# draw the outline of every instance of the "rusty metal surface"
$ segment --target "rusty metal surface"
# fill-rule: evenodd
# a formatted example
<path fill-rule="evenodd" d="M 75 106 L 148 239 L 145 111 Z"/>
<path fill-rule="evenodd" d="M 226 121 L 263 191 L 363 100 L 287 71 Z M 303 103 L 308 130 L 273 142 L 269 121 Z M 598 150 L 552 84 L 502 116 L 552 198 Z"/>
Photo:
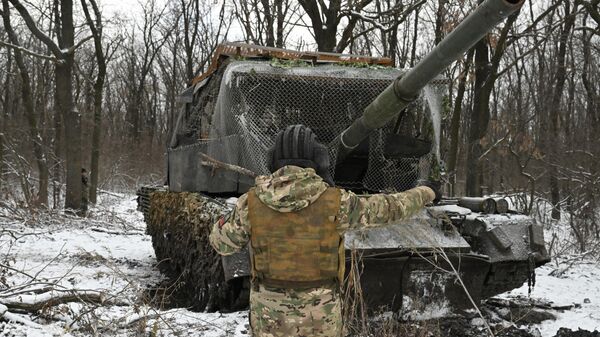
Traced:
<path fill-rule="evenodd" d="M 389 66 L 393 66 L 392 59 L 385 57 L 373 57 L 349 54 L 342 54 L 322 52 L 308 52 L 298 51 L 240 43 L 225 43 L 219 45 L 216 49 L 211 60 L 208 70 L 204 73 L 192 80 L 192 86 L 211 76 L 217 68 L 222 58 L 233 57 L 237 57 L 250 58 L 254 57 L 267 58 L 275 58 L 289 60 L 306 60 L 315 63 L 365 63 L 373 65 Z"/>

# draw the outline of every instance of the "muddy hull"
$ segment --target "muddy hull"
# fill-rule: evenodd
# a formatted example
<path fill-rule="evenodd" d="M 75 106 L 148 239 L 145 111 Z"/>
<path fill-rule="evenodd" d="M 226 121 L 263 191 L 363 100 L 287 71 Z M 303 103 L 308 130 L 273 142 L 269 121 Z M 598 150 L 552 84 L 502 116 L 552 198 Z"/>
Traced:
<path fill-rule="evenodd" d="M 371 311 L 392 310 L 410 318 L 443 316 L 469 308 L 482 299 L 519 287 L 532 279 L 534 269 L 548 260 L 537 226 L 531 218 L 516 214 L 510 215 L 456 214 L 432 207 L 412 219 L 391 226 L 363 231 L 348 232 L 345 236 L 347 273 L 359 277 L 365 303 Z M 147 234 L 151 235 L 160 269 L 174 281 L 182 305 L 204 311 L 228 311 L 245 309 L 248 305 L 250 268 L 248 249 L 227 257 L 219 257 L 208 244 L 208 235 L 212 225 L 220 215 L 229 212 L 230 206 L 223 202 L 197 193 L 175 192 L 153 189 L 140 190 L 139 204 L 147 223 Z"/>

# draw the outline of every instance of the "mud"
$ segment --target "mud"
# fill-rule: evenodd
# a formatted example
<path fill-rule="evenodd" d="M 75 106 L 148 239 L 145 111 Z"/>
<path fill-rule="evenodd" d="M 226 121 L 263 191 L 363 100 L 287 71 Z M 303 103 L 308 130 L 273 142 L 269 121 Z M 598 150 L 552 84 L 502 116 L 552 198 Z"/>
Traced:
<path fill-rule="evenodd" d="M 560 328 L 556 335 L 553 337 L 600 337 L 600 332 L 596 331 L 592 332 L 586 330 L 582 330 L 580 329 L 576 331 L 574 331 L 570 329 L 564 328 Z"/>
<path fill-rule="evenodd" d="M 366 335 L 375 337 L 402 336 L 437 337 L 489 337 L 490 334 L 479 318 L 471 319 L 468 317 L 455 317 L 427 321 L 411 322 L 392 322 L 388 320 L 373 322 L 367 334 L 360 333 L 347 336 L 348 337 L 356 337 Z M 495 337 L 541 337 L 540 333 L 535 327 L 527 328 L 518 328 L 508 321 L 505 321 L 495 324 L 491 322 L 490 327 Z M 554 337 L 600 337 L 600 332 L 597 331 L 591 332 L 584 330 L 573 331 L 565 328 L 561 328 Z"/>
<path fill-rule="evenodd" d="M 368 324 L 361 325 L 360 323 L 350 328 L 354 333 L 346 337 L 370 336 L 377 337 L 401 336 L 436 337 L 487 337 L 491 335 L 485 323 L 487 323 L 494 336 L 499 337 L 541 337 L 540 333 L 534 326 L 548 319 L 555 319 L 555 314 L 564 309 L 552 309 L 551 303 L 538 300 L 519 298 L 508 300 L 493 299 L 485 302 L 480 306 L 484 320 L 473 310 L 468 311 L 454 317 L 417 321 L 399 321 L 392 315 L 381 315 L 370 320 Z M 592 332 L 584 330 L 573 331 L 562 327 L 554 337 L 600 337 L 600 333 L 596 331 Z"/>

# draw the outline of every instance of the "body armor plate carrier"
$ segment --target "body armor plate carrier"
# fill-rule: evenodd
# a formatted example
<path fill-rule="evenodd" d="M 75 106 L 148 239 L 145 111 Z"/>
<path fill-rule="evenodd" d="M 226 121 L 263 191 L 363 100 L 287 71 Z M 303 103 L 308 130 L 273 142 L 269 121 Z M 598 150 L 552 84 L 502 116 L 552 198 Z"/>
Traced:
<path fill-rule="evenodd" d="M 253 188 L 248 193 L 248 213 L 251 230 L 251 258 L 253 279 L 266 286 L 287 289 L 291 288 L 298 289 L 338 285 L 343 278 L 345 265 L 343 238 L 337 230 L 337 216 L 340 205 L 340 191 L 336 188 L 328 188 L 314 203 L 303 209 L 295 212 L 277 212 L 260 201 Z"/>

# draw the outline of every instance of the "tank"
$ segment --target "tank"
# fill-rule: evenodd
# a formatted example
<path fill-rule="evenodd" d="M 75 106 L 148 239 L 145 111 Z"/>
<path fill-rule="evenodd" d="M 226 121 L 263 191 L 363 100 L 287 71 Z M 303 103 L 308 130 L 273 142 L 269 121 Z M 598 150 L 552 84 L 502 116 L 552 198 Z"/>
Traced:
<path fill-rule="evenodd" d="M 138 192 L 139 209 L 143 212 L 161 270 L 176 282 L 179 304 L 199 310 L 226 311 L 246 308 L 248 304 L 250 267 L 248 249 L 227 257 L 220 257 L 209 245 L 208 236 L 214 221 L 231 211 L 238 197 L 252 187 L 256 175 L 267 174 L 268 149 L 273 144 L 276 133 L 291 124 L 306 124 L 317 134 L 318 139 L 329 147 L 332 175 L 337 186 L 360 193 L 406 190 L 439 174 L 440 93 L 448 82 L 438 74 L 480 39 L 501 20 L 521 7 L 524 1 L 486 0 L 437 46 L 413 68 L 407 71 L 393 68 L 390 59 L 331 53 L 303 52 L 233 43 L 218 46 L 207 72 L 198 77 L 180 97 L 183 107 L 176 121 L 167 151 L 167 185 L 158 187 L 142 187 Z M 361 288 L 365 305 L 373 311 L 394 310 L 409 318 L 433 312 L 441 316 L 472 307 L 481 300 L 534 281 L 535 268 L 549 261 L 542 228 L 534 219 L 509 209 L 507 201 L 502 198 L 455 198 L 444 198 L 440 205 L 428 207 L 412 218 L 389 226 L 345 233 L 347 273 L 355 290 Z"/>

